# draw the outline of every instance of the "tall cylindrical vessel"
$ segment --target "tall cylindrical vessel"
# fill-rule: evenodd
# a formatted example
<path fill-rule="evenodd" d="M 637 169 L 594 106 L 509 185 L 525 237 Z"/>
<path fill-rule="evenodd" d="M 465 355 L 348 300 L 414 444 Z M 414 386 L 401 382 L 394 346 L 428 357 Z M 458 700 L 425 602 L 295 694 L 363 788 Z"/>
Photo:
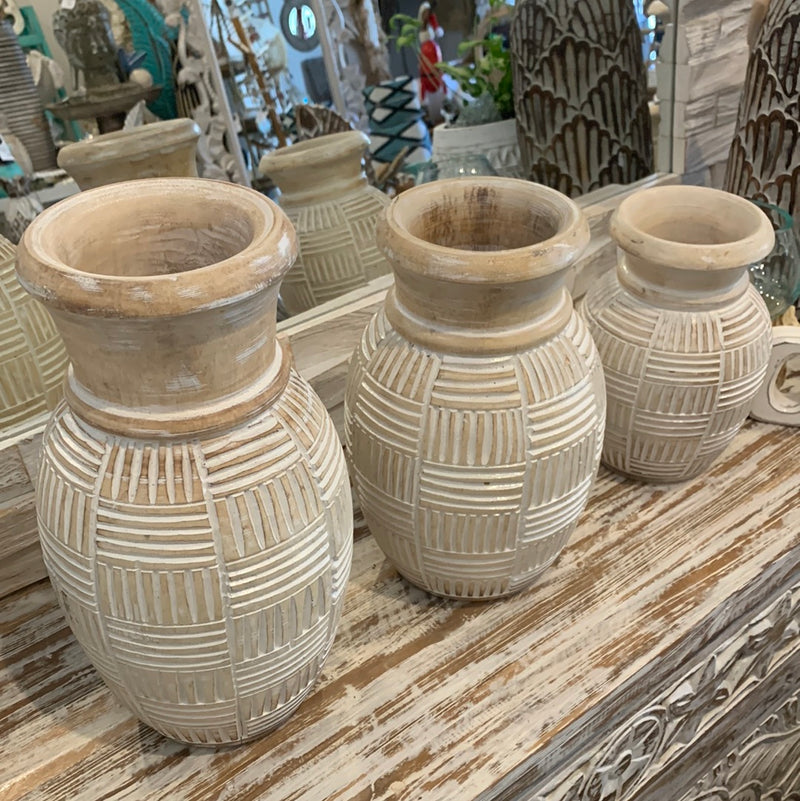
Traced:
<path fill-rule="evenodd" d="M 65 402 L 57 408 L 45 434 L 37 497 L 40 537 L 49 574 L 73 632 L 111 691 L 148 725 L 177 740 L 209 745 L 248 740 L 282 723 L 309 693 L 333 640 L 351 560 L 352 510 L 344 457 L 331 421 L 318 397 L 290 365 L 289 355 L 275 339 L 275 310 L 280 280 L 295 258 L 295 236 L 285 215 L 263 195 L 241 186 L 197 179 L 169 178 L 125 182 L 80 193 L 43 212 L 28 229 L 20 246 L 18 272 L 25 288 L 49 307 L 70 356 Z"/>
<path fill-rule="evenodd" d="M 259 171 L 272 179 L 281 191 L 280 203 L 297 231 L 299 243 L 299 259 L 283 283 L 281 295 L 288 312 L 298 313 L 357 288 L 391 269 L 375 242 L 375 227 L 377 219 L 389 201 L 386 195 L 368 184 L 362 163 L 369 144 L 368 136 L 359 131 L 348 131 L 307 140 L 266 154 L 260 162 Z"/>
<path fill-rule="evenodd" d="M 181 118 L 144 125 L 130 130 L 117 131 L 67 145 L 58 152 L 58 165 L 67 171 L 83 190 L 118 182 L 143 178 L 166 177 L 197 177 L 196 150 L 201 131 L 198 125 L 191 119 Z"/>
<path fill-rule="evenodd" d="M 409 581 L 437 595 L 474 599 L 497 597 L 520 590 L 536 580 L 563 548 L 585 504 L 599 463 L 605 413 L 602 369 L 595 347 L 564 286 L 565 273 L 588 242 L 589 228 L 577 205 L 556 191 L 520 180 L 501 178 L 465 178 L 420 185 L 397 196 L 379 227 L 377 240 L 391 262 L 395 280 L 384 305 L 368 325 L 351 361 L 345 404 L 346 440 L 355 485 L 369 529 L 388 558 Z"/>
<path fill-rule="evenodd" d="M 623 201 L 611 221 L 611 234 L 621 249 L 617 267 L 588 292 L 580 308 L 602 357 L 606 379 L 608 408 L 603 460 L 611 469 L 647 481 L 677 481 L 691 478 L 707 469 L 737 433 L 763 380 L 771 350 L 771 324 L 767 308 L 748 278 L 748 266 L 770 252 L 775 237 L 768 217 L 753 203 L 718 190 L 699 187 L 669 186 L 643 190 Z"/>

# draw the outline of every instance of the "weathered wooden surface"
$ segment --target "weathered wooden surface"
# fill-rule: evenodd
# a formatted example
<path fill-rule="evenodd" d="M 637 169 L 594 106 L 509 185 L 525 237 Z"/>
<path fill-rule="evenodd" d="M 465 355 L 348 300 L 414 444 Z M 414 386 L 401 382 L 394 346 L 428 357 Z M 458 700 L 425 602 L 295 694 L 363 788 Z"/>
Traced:
<path fill-rule="evenodd" d="M 406 801 L 410 800 L 575 798 L 568 788 L 587 779 L 642 709 L 664 704 L 687 681 L 689 688 L 672 714 L 692 720 L 667 753 L 660 753 L 633 778 L 650 782 L 663 762 L 694 746 L 727 712 L 727 702 L 705 668 L 709 661 L 722 665 L 739 652 L 747 654 L 743 687 L 752 693 L 789 650 L 798 648 L 797 588 L 790 594 L 789 618 L 767 627 L 755 618 L 797 584 L 800 559 L 800 488 L 796 476 L 800 436 L 794 431 L 749 421 L 717 464 L 704 477 L 677 486 L 641 485 L 602 471 L 579 526 L 559 560 L 532 590 L 499 602 L 472 605 L 429 597 L 397 578 L 369 536 L 358 538 L 341 628 L 316 690 L 284 728 L 250 745 L 214 752 L 171 743 L 140 725 L 110 696 L 68 632 L 47 581 L 8 596 L 0 607 L 0 797 L 7 801 L 42 799 L 224 799 Z M 700 751 L 695 758 L 714 766 L 718 754 Z"/>

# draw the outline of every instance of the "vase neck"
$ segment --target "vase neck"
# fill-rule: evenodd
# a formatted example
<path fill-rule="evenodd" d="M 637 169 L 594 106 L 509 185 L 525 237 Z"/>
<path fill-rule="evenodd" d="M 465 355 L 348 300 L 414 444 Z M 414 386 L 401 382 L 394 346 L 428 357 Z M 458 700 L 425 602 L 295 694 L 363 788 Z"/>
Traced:
<path fill-rule="evenodd" d="M 211 309 L 174 317 L 116 319 L 83 315 L 57 308 L 52 313 L 71 360 L 65 387 L 66 400 L 77 415 L 90 424 L 115 433 L 137 437 L 162 437 L 189 436 L 224 429 L 265 409 L 285 387 L 291 360 L 275 340 L 275 315 L 278 287 L 274 287 L 219 309 Z"/>
<path fill-rule="evenodd" d="M 711 309 L 725 305 L 740 297 L 746 292 L 749 285 L 747 265 L 728 269 L 698 270 L 678 268 L 646 259 L 622 251 L 617 266 L 617 276 L 620 284 L 637 297 L 652 305 L 678 309 Z"/>
<path fill-rule="evenodd" d="M 407 339 L 431 350 L 468 355 L 486 355 L 526 350 L 554 335 L 566 325 L 572 312 L 572 301 L 564 286 L 564 272 L 521 282 L 490 284 L 461 283 L 410 273 L 395 265 L 395 285 L 387 296 L 386 309 L 388 320 L 396 330 Z"/>
<path fill-rule="evenodd" d="M 369 185 L 359 160 L 355 165 L 342 163 L 325 168 L 304 167 L 285 173 L 273 175 L 273 179 L 281 192 L 281 206 L 288 209 L 317 203 L 338 201 L 344 196 L 362 190 Z"/>

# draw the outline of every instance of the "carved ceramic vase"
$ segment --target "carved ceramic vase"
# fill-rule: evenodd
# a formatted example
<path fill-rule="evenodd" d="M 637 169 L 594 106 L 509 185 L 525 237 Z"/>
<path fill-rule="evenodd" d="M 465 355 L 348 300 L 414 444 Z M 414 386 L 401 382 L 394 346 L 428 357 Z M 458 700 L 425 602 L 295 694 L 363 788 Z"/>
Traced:
<path fill-rule="evenodd" d="M 45 211 L 28 229 L 20 246 L 18 272 L 26 289 L 49 306 L 70 355 L 64 402 L 56 409 L 45 435 L 36 502 L 45 563 L 71 629 L 111 691 L 144 722 L 177 741 L 207 745 L 248 740 L 284 722 L 310 691 L 333 641 L 351 561 L 353 511 L 342 449 L 326 409 L 307 383 L 291 368 L 289 353 L 275 340 L 275 310 L 280 280 L 295 258 L 295 238 L 287 217 L 263 195 L 241 186 L 197 179 L 169 178 L 127 182 L 80 193 Z"/>
<path fill-rule="evenodd" d="M 281 295 L 287 310 L 294 314 L 346 293 L 389 271 L 389 266 L 375 243 L 375 223 L 389 201 L 383 193 L 368 184 L 363 167 L 363 160 L 369 144 L 368 136 L 359 131 L 348 131 L 311 139 L 265 154 L 260 163 L 260 172 L 272 179 L 281 191 L 280 203 L 295 227 L 299 242 L 299 259 L 284 281 Z"/>
<path fill-rule="evenodd" d="M 521 157 L 526 177 L 575 197 L 609 184 L 633 182 L 653 173 L 653 148 L 646 76 L 640 32 L 632 0 L 523 0 L 517 2 L 510 35 L 515 110 Z"/>
<path fill-rule="evenodd" d="M 14 268 L 16 253 L 14 246 L 0 236 L 0 438 L 18 435 L 43 422 L 62 397 L 62 385 L 67 358 L 62 341 L 46 309 L 25 293 L 16 276 Z"/>
<path fill-rule="evenodd" d="M 719 456 L 738 431 L 765 376 L 772 340 L 770 318 L 766 305 L 748 278 L 748 266 L 770 252 L 774 239 L 771 222 L 759 208 L 745 199 L 710 188 L 670 186 L 642 190 L 623 201 L 611 220 L 611 234 L 621 250 L 618 266 L 588 291 L 580 308 L 602 357 L 606 380 L 608 407 L 603 462 L 612 469 L 635 478 L 652 481 L 680 481 L 701 474 Z"/>
<path fill-rule="evenodd" d="M 196 148 L 201 131 L 193 120 L 181 118 L 154 123 L 129 130 L 112 132 L 67 145 L 61 149 L 58 155 L 58 165 L 68 172 L 82 190 L 128 180 L 155 177 L 197 177 Z"/>
<path fill-rule="evenodd" d="M 505 595 L 529 586 L 559 555 L 584 508 L 599 462 L 606 408 L 602 370 L 595 347 L 564 286 L 565 273 L 589 241 L 588 223 L 574 203 L 556 191 L 517 179 L 483 177 L 455 179 L 420 185 L 397 196 L 378 229 L 378 241 L 391 261 L 396 281 L 383 307 L 371 320 L 351 361 L 345 401 L 346 439 L 354 483 L 369 528 L 387 557 L 407 580 L 437 595 L 478 600 Z"/>

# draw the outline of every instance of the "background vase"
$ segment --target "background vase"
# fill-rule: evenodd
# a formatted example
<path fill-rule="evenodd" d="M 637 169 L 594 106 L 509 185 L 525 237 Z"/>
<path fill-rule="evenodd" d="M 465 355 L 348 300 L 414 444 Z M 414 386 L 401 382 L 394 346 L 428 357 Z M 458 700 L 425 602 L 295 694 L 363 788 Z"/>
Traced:
<path fill-rule="evenodd" d="M 599 461 L 605 410 L 602 370 L 596 350 L 563 285 L 565 274 L 588 242 L 588 225 L 576 205 L 555 191 L 520 180 L 484 177 L 440 181 L 411 188 L 395 198 L 378 230 L 379 242 L 391 261 L 396 280 L 383 309 L 372 318 L 351 361 L 345 401 L 346 442 L 354 482 L 369 529 L 388 558 L 408 580 L 434 594 L 474 599 L 505 595 L 528 586 L 552 563 L 566 542 L 587 499 Z"/>
<path fill-rule="evenodd" d="M 575 197 L 611 183 L 627 184 L 653 173 L 653 152 L 651 123 L 641 36 L 631 0 L 523 0 L 517 3 L 510 36 L 515 110 L 521 157 L 525 176 Z"/>
<path fill-rule="evenodd" d="M 737 433 L 764 378 L 771 349 L 771 319 L 764 302 L 748 278 L 748 265 L 770 253 L 774 239 L 771 222 L 754 204 L 730 194 L 709 188 L 673 186 L 641 190 L 622 202 L 611 221 L 611 234 L 621 249 L 617 268 L 589 290 L 580 306 L 602 358 L 606 381 L 608 405 L 603 462 L 614 470 L 647 481 L 676 481 L 691 478 L 707 469 Z"/>
<path fill-rule="evenodd" d="M 18 281 L 14 270 L 16 251 L 10 242 L 0 237 L 0 437 L 8 437 L 23 433 L 37 420 L 55 407 L 62 396 L 63 375 L 67 365 L 67 358 L 62 341 L 47 310 L 24 292 Z"/>
<path fill-rule="evenodd" d="M 800 213 L 800 61 L 797 50 L 800 39 L 800 0 L 771 0 L 762 24 L 758 30 L 748 64 L 736 129 L 727 164 L 725 189 L 748 198 L 766 200 L 779 206 L 796 218 Z"/>
<path fill-rule="evenodd" d="M 389 202 L 387 196 L 368 184 L 363 167 L 363 160 L 370 140 L 361 131 L 349 131 L 319 137 L 268 153 L 261 159 L 259 171 L 274 181 L 281 192 L 280 203 L 296 229 L 299 241 L 299 259 L 284 281 L 281 295 L 287 309 L 293 315 L 357 288 L 390 270 L 389 266 L 375 243 L 375 225 L 378 216 Z"/>
<path fill-rule="evenodd" d="M 22 49 L 9 19 L 0 18 L 0 116 L 4 117 L 9 129 L 23 144 L 36 171 L 43 171 L 56 168 L 56 151 L 39 95 Z"/>
<path fill-rule="evenodd" d="M 20 246 L 18 269 L 25 288 L 49 305 L 70 357 L 65 403 L 58 407 L 45 433 L 36 498 L 40 534 L 47 570 L 73 633 L 110 689 L 144 722 L 175 740 L 206 745 L 248 740 L 282 723 L 309 693 L 333 640 L 351 560 L 352 514 L 348 480 L 341 447 L 325 407 L 302 378 L 291 370 L 289 356 L 275 340 L 275 309 L 280 279 L 295 258 L 295 238 L 286 216 L 262 194 L 233 184 L 171 177 L 121 183 L 72 196 L 46 211 L 29 227 Z"/>
<path fill-rule="evenodd" d="M 101 135 L 64 146 L 58 154 L 58 165 L 68 172 L 82 190 L 117 182 L 150 177 L 197 177 L 196 150 L 201 131 L 195 122 L 187 118 L 180 118 Z"/>
<path fill-rule="evenodd" d="M 433 159 L 438 161 L 466 156 L 482 155 L 486 157 L 497 175 L 508 177 L 521 177 L 521 167 L 515 120 L 510 119 L 479 125 L 458 127 L 444 123 L 435 127 L 433 137 Z"/>

